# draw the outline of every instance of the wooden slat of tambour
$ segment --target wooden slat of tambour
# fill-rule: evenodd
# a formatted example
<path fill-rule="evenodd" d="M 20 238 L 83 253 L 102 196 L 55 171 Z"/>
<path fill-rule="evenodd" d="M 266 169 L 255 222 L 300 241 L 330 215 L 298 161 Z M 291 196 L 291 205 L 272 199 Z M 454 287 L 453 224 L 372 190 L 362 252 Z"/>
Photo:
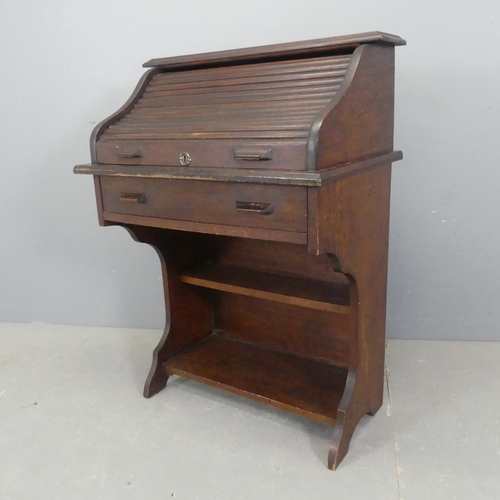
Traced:
<path fill-rule="evenodd" d="M 149 86 L 148 84 L 148 88 L 147 92 L 158 92 L 162 90 L 168 89 L 168 88 L 171 83 L 166 81 L 166 82 L 161 85 Z M 342 75 L 342 73 L 341 73 L 335 78 L 340 78 Z M 210 80 L 210 82 L 215 82 L 214 80 Z"/>
<path fill-rule="evenodd" d="M 108 133 L 134 133 L 134 131 L 149 131 L 153 132 L 170 131 L 178 131 L 185 130 L 202 132 L 207 130 L 216 131 L 228 131 L 238 127 L 243 131 L 258 130 L 265 128 L 269 130 L 278 129 L 282 130 L 308 128 L 314 116 L 310 117 L 298 117 L 295 119 L 288 119 L 283 118 L 278 120 L 274 117 L 266 118 L 260 118 L 257 124 L 252 120 L 233 120 L 224 127 L 217 122 L 212 121 L 205 117 L 196 121 L 196 123 L 184 120 L 174 121 L 167 123 L 145 123 L 123 124 L 119 126 L 111 126 Z"/>
<path fill-rule="evenodd" d="M 280 109 L 290 106 L 290 107 L 304 105 L 316 106 L 320 109 L 333 98 L 338 88 L 332 88 L 328 94 L 325 94 L 308 99 L 303 98 L 300 94 L 291 95 L 270 93 L 263 94 L 258 98 L 246 95 L 230 96 L 226 96 L 222 98 L 218 96 L 183 96 L 176 99 L 172 97 L 159 99 L 153 102 L 139 101 L 133 111 L 138 111 L 144 109 L 158 110 L 160 112 L 168 112 L 168 107 L 173 106 L 179 107 L 186 106 L 222 106 L 226 105 L 229 108 L 243 107 L 241 108 L 264 106 L 268 104 L 269 108 L 276 107 Z"/>
<path fill-rule="evenodd" d="M 243 117 L 236 114 L 222 114 L 214 115 L 218 118 L 232 119 L 232 123 L 252 123 L 257 117 L 261 122 L 274 123 L 305 123 L 307 127 L 316 114 L 314 109 L 307 112 L 288 115 L 276 113 L 272 115 L 264 113 L 249 113 Z M 135 120 L 124 121 L 118 125 L 111 125 L 110 129 L 117 128 L 129 129 L 135 126 L 149 127 L 153 128 L 173 126 L 184 124 L 193 124 L 193 116 L 187 117 L 177 117 L 171 120 Z M 206 115 L 197 117 L 196 123 L 210 123 L 215 126 L 218 122 L 212 117 Z"/>
<path fill-rule="evenodd" d="M 241 114 L 241 110 L 259 112 L 265 111 L 269 114 L 273 112 L 299 112 L 314 109 L 322 109 L 331 97 L 328 99 L 321 99 L 308 101 L 304 100 L 289 103 L 281 101 L 258 101 L 250 102 L 218 103 L 209 102 L 198 105 L 194 103 L 191 105 L 164 106 L 160 108 L 151 108 L 137 107 L 123 119 L 139 118 L 142 116 L 159 116 L 173 116 L 178 115 L 183 116 L 187 115 L 216 114 L 236 113 Z"/>
<path fill-rule="evenodd" d="M 230 124 L 226 125 L 227 129 L 216 122 L 207 121 L 185 122 L 178 123 L 174 122 L 167 123 L 159 126 L 142 126 L 139 130 L 149 130 L 160 133 L 162 130 L 169 131 L 183 131 L 194 132 L 198 131 L 202 132 L 207 131 L 230 131 L 235 126 L 245 127 L 240 131 L 270 130 L 296 130 L 307 129 L 309 122 L 304 120 L 293 122 L 289 122 L 285 120 L 279 121 L 270 119 L 266 121 L 262 120 L 257 124 L 251 120 L 236 120 Z M 122 133 L 134 133 L 134 127 L 125 127 L 121 126 L 117 128 L 111 126 L 109 130 L 112 134 L 114 130 L 118 130 Z"/>
<path fill-rule="evenodd" d="M 168 126 L 176 123 L 180 124 L 198 122 L 202 123 L 207 122 L 218 123 L 220 127 L 224 127 L 223 121 L 229 121 L 233 124 L 240 123 L 244 123 L 259 120 L 278 123 L 286 121 L 286 114 L 277 112 L 273 113 L 252 112 L 246 110 L 246 116 L 242 117 L 235 113 L 214 113 L 210 119 L 210 115 L 195 115 L 185 116 L 172 114 L 159 117 L 148 116 L 140 117 L 134 120 L 128 120 L 116 125 L 109 127 L 120 127 L 129 128 L 135 125 L 140 126 L 149 126 L 156 127 L 164 125 Z M 318 110 L 312 108 L 308 111 L 300 112 L 292 114 L 289 118 L 289 122 L 304 121 L 309 121 L 308 126 L 310 125 L 310 121 L 316 116 Z"/>
<path fill-rule="evenodd" d="M 325 102 L 329 102 L 338 90 L 339 86 L 331 87 L 325 94 L 317 96 L 315 95 L 310 98 L 303 97 L 301 92 L 286 94 L 286 88 L 281 94 L 278 88 L 274 89 L 262 89 L 259 97 L 243 92 L 239 92 L 233 96 L 231 92 L 225 95 L 218 93 L 211 93 L 207 94 L 201 93 L 185 94 L 177 96 L 159 97 L 155 99 L 140 99 L 134 108 L 134 112 L 146 108 L 156 108 L 160 111 L 166 111 L 171 106 L 179 107 L 188 106 L 222 106 L 226 104 L 229 108 L 240 105 L 242 107 L 252 107 L 265 106 L 267 102 L 270 107 L 276 107 L 280 108 L 304 105 L 315 105 L 320 108 L 324 106 Z"/>
<path fill-rule="evenodd" d="M 249 121 L 235 121 L 222 130 L 219 124 L 211 122 L 209 120 L 199 121 L 194 124 L 191 122 L 175 122 L 164 125 L 141 125 L 134 127 L 130 126 L 127 128 L 123 126 L 116 129 L 110 127 L 110 133 L 133 134 L 136 132 L 145 133 L 160 134 L 164 132 L 186 132 L 190 133 L 203 132 L 227 132 L 236 127 L 241 131 L 272 130 L 307 130 L 309 121 L 286 121 L 260 120 L 259 124 Z"/>
<path fill-rule="evenodd" d="M 200 108 L 209 111 L 213 109 L 222 109 L 235 110 L 240 108 L 277 110 L 312 107 L 323 108 L 333 97 L 336 93 L 338 89 L 330 89 L 329 91 L 316 95 L 305 94 L 304 96 L 300 94 L 290 95 L 274 93 L 269 93 L 258 96 L 250 95 L 226 96 L 222 98 L 217 95 L 187 95 L 176 98 L 172 96 L 149 101 L 140 101 L 127 116 L 131 116 L 140 112 L 149 113 L 164 113 L 185 112 L 196 111 L 192 108 Z"/>
<path fill-rule="evenodd" d="M 187 129 L 196 131 L 198 126 L 200 131 L 206 130 L 223 131 L 232 130 L 236 127 L 242 127 L 242 130 L 253 130 L 272 127 L 288 126 L 288 128 L 308 128 L 314 117 L 314 113 L 308 116 L 301 116 L 290 118 L 271 116 L 272 117 L 260 116 L 257 122 L 250 116 L 243 119 L 239 119 L 227 117 L 228 122 L 225 126 L 218 121 L 211 120 L 207 117 L 202 117 L 196 120 L 196 124 L 191 120 L 172 120 L 165 122 L 144 122 L 124 123 L 114 126 L 110 126 L 109 133 L 115 133 L 120 132 L 133 134 L 134 130 L 141 131 L 147 130 L 156 131 L 168 131 L 183 130 Z"/>
<path fill-rule="evenodd" d="M 339 87 L 332 87 L 326 91 L 317 94 L 313 94 L 309 91 L 300 92 L 296 92 L 288 94 L 279 94 L 278 91 L 257 93 L 244 93 L 234 92 L 229 95 L 204 96 L 200 99 L 195 96 L 182 96 L 177 98 L 171 97 L 159 99 L 154 103 L 144 103 L 144 101 L 139 100 L 129 114 L 140 110 L 143 108 L 153 109 L 157 108 L 158 112 L 166 112 L 170 106 L 174 107 L 213 106 L 239 106 L 244 107 L 250 104 L 257 106 L 262 106 L 267 105 L 282 108 L 298 105 L 307 104 L 315 105 L 320 107 L 325 105 L 335 94 Z"/>
<path fill-rule="evenodd" d="M 233 109 L 222 109 L 218 107 L 207 108 L 208 113 L 201 114 L 199 110 L 193 109 L 186 113 L 182 113 L 182 109 L 170 110 L 172 112 L 165 112 L 161 114 L 155 114 L 147 112 L 143 113 L 137 113 L 132 116 L 128 116 L 122 119 L 122 124 L 129 123 L 162 123 L 166 120 L 170 119 L 181 120 L 192 120 L 193 117 L 198 117 L 202 116 L 207 119 L 221 118 L 229 118 L 241 115 L 241 108 Z M 317 108 L 310 106 L 297 108 L 290 111 L 283 107 L 277 107 L 272 110 L 272 115 L 278 118 L 286 116 L 295 117 L 310 115 L 317 112 Z M 244 108 L 246 113 L 254 117 L 265 117 L 271 114 L 268 108 L 260 107 L 254 107 L 250 108 Z"/>
<path fill-rule="evenodd" d="M 239 104 L 223 106 L 205 106 L 201 109 L 197 106 L 192 106 L 183 113 L 181 108 L 170 109 L 166 107 L 157 110 L 148 108 L 137 109 L 133 115 L 127 116 L 127 122 L 138 122 L 151 119 L 159 121 L 171 119 L 178 120 L 184 119 L 189 120 L 211 116 L 215 121 L 220 117 L 223 119 L 234 117 L 241 117 L 248 114 L 256 117 L 263 116 L 277 116 L 275 117 L 285 116 L 288 111 L 291 116 L 299 116 L 319 111 L 325 106 L 324 100 L 321 105 L 314 103 L 293 106 L 289 108 L 279 104 L 280 103 L 267 106 L 247 105 Z"/>
<path fill-rule="evenodd" d="M 311 110 L 307 112 L 294 114 L 287 118 L 285 114 L 279 113 L 271 115 L 263 113 L 250 113 L 243 118 L 239 117 L 235 114 L 223 114 L 219 113 L 215 115 L 215 119 L 207 116 L 194 117 L 198 123 L 203 123 L 207 122 L 216 123 L 220 120 L 231 120 L 232 124 L 241 123 L 245 123 L 257 119 L 267 122 L 276 123 L 287 122 L 300 122 L 304 121 L 308 125 L 316 114 L 316 110 Z M 125 129 L 129 129 L 135 126 L 140 127 L 145 127 L 149 126 L 153 128 L 178 124 L 188 124 L 193 122 L 193 116 L 185 117 L 171 115 L 159 118 L 146 117 L 142 119 L 124 121 L 118 125 L 110 126 L 110 130 L 117 130 L 117 127 Z"/>
<path fill-rule="evenodd" d="M 166 89 L 160 92 L 151 92 L 145 93 L 139 98 L 143 101 L 151 101 L 173 97 L 192 96 L 200 96 L 200 99 L 211 96 L 219 97 L 222 94 L 232 94 L 228 97 L 235 95 L 261 95 L 262 91 L 274 92 L 280 94 L 284 93 L 288 94 L 303 93 L 310 93 L 314 95 L 322 91 L 329 93 L 333 90 L 337 90 L 343 80 L 339 78 L 334 81 L 325 79 L 323 82 L 316 81 L 312 85 L 310 81 L 295 81 L 297 82 L 285 81 L 267 82 L 251 84 L 234 85 L 226 87 L 218 86 L 203 86 L 186 88 L 181 86 L 174 89 Z"/>
<path fill-rule="evenodd" d="M 163 88 L 167 88 L 175 86 L 181 86 L 190 87 L 199 84 L 207 86 L 218 85 L 230 85 L 240 83 L 244 83 L 261 80 L 268 81 L 295 80 L 326 78 L 335 78 L 345 74 L 348 64 L 329 66 L 320 69 L 316 68 L 312 71 L 288 72 L 274 71 L 276 72 L 250 72 L 239 75 L 234 75 L 230 73 L 224 78 L 219 77 L 223 75 L 213 75 L 201 74 L 196 78 L 192 78 L 186 81 L 179 81 L 170 74 L 157 75 L 151 80 L 156 85 L 148 85 L 148 91 L 159 91 Z M 157 79 L 162 75 L 166 75 L 160 80 Z"/>
<path fill-rule="evenodd" d="M 285 141 L 280 141 L 280 146 L 284 147 L 289 146 L 291 147 L 295 145 L 306 146 L 307 142 L 300 138 L 290 138 L 289 140 Z M 224 142 L 224 147 L 229 147 L 233 149 L 234 149 L 235 145 L 229 142 L 229 146 L 227 140 L 225 144 Z M 272 147 L 272 144 L 268 144 L 270 143 L 266 141 L 264 141 L 260 144 L 264 147 L 269 146 L 267 147 Z M 254 146 L 258 146 L 258 143 L 255 143 Z M 127 144 L 122 144 L 123 147 Z"/>
<path fill-rule="evenodd" d="M 293 75 L 277 75 L 272 78 L 266 77 L 251 77 L 228 80 L 217 80 L 190 82 L 186 84 L 182 83 L 173 83 L 169 82 L 162 85 L 157 85 L 153 87 L 148 87 L 144 92 L 143 96 L 148 98 L 178 90 L 196 89 L 209 91 L 211 89 L 227 89 L 234 86 L 238 86 L 244 88 L 248 85 L 253 85 L 265 83 L 294 82 L 300 83 L 303 82 L 309 83 L 314 81 L 314 86 L 310 85 L 312 89 L 322 83 L 325 85 L 340 84 L 344 78 L 345 70 L 326 73 L 320 73 L 317 75 L 305 75 L 301 78 L 297 78 Z"/>
<path fill-rule="evenodd" d="M 298 77 L 303 78 L 318 73 L 334 71 L 345 71 L 349 63 L 348 62 L 340 64 L 327 64 L 309 69 L 307 68 L 298 68 L 291 70 L 276 67 L 264 69 L 249 68 L 244 71 L 237 73 L 225 70 L 225 68 L 206 70 L 191 71 L 185 74 L 181 73 L 159 73 L 152 79 L 149 86 L 152 91 L 159 87 L 166 86 L 173 84 L 187 84 L 199 82 L 222 82 L 228 78 L 235 79 L 251 78 L 253 76 L 261 78 L 267 77 L 271 79 L 279 76 Z"/>
<path fill-rule="evenodd" d="M 271 86 L 265 86 L 261 88 L 232 88 L 225 93 L 222 88 L 215 88 L 197 91 L 199 92 L 189 90 L 184 93 L 177 91 L 170 93 L 166 93 L 152 97 L 141 97 L 137 102 L 136 107 L 154 107 L 160 105 L 176 104 L 197 102 L 201 104 L 208 102 L 220 103 L 229 102 L 253 102 L 266 100 L 273 101 L 271 100 L 283 101 L 300 99 L 307 100 L 325 98 L 331 98 L 338 90 L 341 84 L 340 81 L 334 84 L 323 85 L 320 87 L 310 87 L 306 85 L 301 86 L 289 87 L 285 86 L 281 89 L 279 85 Z"/>
<path fill-rule="evenodd" d="M 206 93 L 213 92 L 220 92 L 223 90 L 235 92 L 243 90 L 252 91 L 251 86 L 257 85 L 268 84 L 270 88 L 276 88 L 269 84 L 277 84 L 283 82 L 288 82 L 295 83 L 295 87 L 303 87 L 309 85 L 314 90 L 322 86 L 329 87 L 336 85 L 340 85 L 345 75 L 345 71 L 339 72 L 334 75 L 319 75 L 313 79 L 311 74 L 306 78 L 296 79 L 281 77 L 277 77 L 273 79 L 265 78 L 244 79 L 253 81 L 236 80 L 226 85 L 222 85 L 221 82 L 211 80 L 208 82 L 200 81 L 187 84 L 167 84 L 160 86 L 149 88 L 143 93 L 142 97 L 147 99 L 156 97 L 167 96 L 174 90 L 185 90 L 185 91 L 197 89 L 202 90 Z M 287 87 L 292 87 L 292 85 L 287 85 Z"/>
<path fill-rule="evenodd" d="M 267 130 L 262 132 L 256 131 L 249 132 L 245 131 L 231 131 L 195 133 L 175 133 L 153 134 L 122 134 L 109 134 L 108 139 L 120 140 L 147 139 L 155 140 L 168 139 L 236 139 L 287 139 L 308 138 L 308 130 L 294 131 L 295 132 L 285 131 L 271 131 Z"/>
<path fill-rule="evenodd" d="M 348 285 L 267 273 L 229 266 L 213 265 L 207 265 L 201 268 L 182 274 L 179 279 L 185 283 L 207 288 L 279 302 L 318 310 L 344 314 L 350 314 L 349 295 L 349 289 Z"/>
<path fill-rule="evenodd" d="M 246 118 L 234 119 L 226 125 L 226 128 L 218 122 L 205 117 L 198 119 L 194 124 L 192 120 L 181 120 L 169 121 L 165 123 L 144 123 L 135 124 L 127 123 L 109 127 L 110 131 L 121 130 L 124 132 L 132 132 L 136 126 L 142 129 L 161 130 L 175 130 L 179 128 L 194 130 L 199 126 L 202 131 L 207 127 L 211 130 L 226 130 L 231 129 L 235 126 L 247 127 L 243 130 L 249 130 L 262 129 L 264 125 L 270 128 L 284 126 L 284 130 L 289 128 L 292 129 L 308 127 L 314 115 L 310 118 L 301 116 L 294 119 L 279 118 L 273 117 L 261 117 L 257 123 L 248 117 Z"/>
<path fill-rule="evenodd" d="M 314 80 L 325 79 L 332 80 L 337 78 L 341 80 L 345 73 L 345 69 L 341 69 L 336 71 L 330 71 L 316 72 L 313 74 L 308 73 L 294 74 L 282 74 L 259 76 L 252 76 L 219 80 L 201 80 L 185 83 L 171 83 L 167 81 L 160 87 L 146 89 L 144 93 L 144 97 L 152 96 L 178 89 L 192 89 L 196 88 L 209 89 L 213 87 L 221 88 L 225 89 L 232 86 L 239 86 L 271 82 L 289 82 L 291 81 L 299 83 L 305 80 L 310 81 L 314 78 Z"/>
<path fill-rule="evenodd" d="M 134 113 L 127 116 L 126 120 L 130 122 L 138 122 L 142 120 L 155 119 L 160 122 L 163 119 L 191 119 L 209 115 L 215 119 L 219 116 L 223 118 L 234 116 L 241 116 L 245 114 L 269 116 L 282 116 L 289 112 L 290 116 L 307 114 L 309 112 L 317 112 L 325 106 L 324 100 L 320 106 L 316 103 L 296 105 L 289 108 L 278 103 L 271 105 L 247 105 L 239 104 L 223 106 L 211 106 L 205 105 L 202 110 L 197 106 L 192 106 L 183 113 L 182 107 L 169 109 L 168 107 L 156 110 L 148 108 L 144 108 L 136 109 Z"/>
<path fill-rule="evenodd" d="M 261 90 L 281 88 L 285 91 L 297 88 L 312 88 L 332 81 L 326 78 L 325 79 L 290 81 L 283 82 L 281 81 L 269 81 L 265 83 L 249 83 L 240 85 L 236 84 L 227 87 L 219 86 L 207 88 L 202 87 L 198 88 L 182 88 L 182 87 L 168 91 L 168 95 L 180 95 L 203 94 L 213 94 L 231 92 L 237 92 L 245 90 L 251 91 L 254 90 Z M 147 100 L 145 93 L 142 97 L 143 100 Z M 336 83 L 340 83 L 342 79 L 338 79 Z"/>
<path fill-rule="evenodd" d="M 109 132 L 115 139 L 119 136 L 126 140 L 128 135 L 129 139 L 139 138 L 148 139 L 164 139 L 185 137 L 194 139 L 204 137 L 208 138 L 228 136 L 235 137 L 247 137 L 251 138 L 260 137 L 267 137 L 273 132 L 280 137 L 287 135 L 294 138 L 303 136 L 305 137 L 307 133 L 307 129 L 302 125 L 285 127 L 275 126 L 272 128 L 268 126 L 260 128 L 257 124 L 254 129 L 250 125 L 232 128 L 228 126 L 221 130 L 213 131 L 210 127 L 210 123 L 205 126 L 201 125 L 196 127 L 196 132 L 191 132 L 192 128 L 188 126 L 171 127 L 170 129 L 162 129 L 158 130 L 152 129 L 137 129 L 137 132 L 132 131 L 128 132 L 123 130 L 115 133 Z"/>
<path fill-rule="evenodd" d="M 150 83 L 151 86 L 162 85 L 165 80 L 181 83 L 184 82 L 199 81 L 215 79 L 225 79 L 229 73 L 233 79 L 235 77 L 257 74 L 258 75 L 268 75 L 288 73 L 292 74 L 297 73 L 320 71 L 335 68 L 347 67 L 351 59 L 350 55 L 345 57 L 314 59 L 292 63 L 283 61 L 283 62 L 262 64 L 257 67 L 254 65 L 247 65 L 228 68 L 226 67 L 208 69 L 194 70 L 179 73 L 175 72 L 163 72 L 156 75 Z"/>
<path fill-rule="evenodd" d="M 179 91 L 158 95 L 153 98 L 141 97 L 138 103 L 143 104 L 153 101 L 160 103 L 166 100 L 188 99 L 203 102 L 207 99 L 216 99 L 222 102 L 236 98 L 234 97 L 245 98 L 251 101 L 255 98 L 261 98 L 269 96 L 280 96 L 277 100 L 282 100 L 283 96 L 300 99 L 304 99 L 317 98 L 323 94 L 331 95 L 337 91 L 341 84 L 340 78 L 337 82 L 325 81 L 317 85 L 313 86 L 306 84 L 291 86 L 283 86 L 281 89 L 279 85 L 269 86 L 265 86 L 260 88 L 247 86 L 239 88 L 232 87 L 230 91 L 224 92 L 222 88 L 212 88 L 205 91 L 187 91 L 183 93 Z"/>
<path fill-rule="evenodd" d="M 333 365 L 272 350 L 236 340 L 217 334 L 213 334 L 167 361 L 163 367 L 168 373 L 181 375 L 248 398 L 329 424 L 335 423 L 337 410 L 344 390 L 347 376 L 347 370 Z M 269 384 L 269 374 L 273 375 L 273 381 Z"/>
<path fill-rule="evenodd" d="M 211 115 L 202 114 L 198 115 L 194 114 L 187 116 L 172 114 L 157 118 L 146 116 L 133 120 L 129 120 L 116 126 L 121 126 L 137 124 L 167 125 L 170 123 L 193 123 L 193 121 L 209 121 L 216 123 L 222 120 L 230 120 L 233 122 L 244 122 L 259 119 L 279 122 L 287 119 L 286 113 L 281 113 L 277 111 L 273 113 L 267 113 L 244 109 L 245 116 L 238 115 L 237 113 L 215 113 Z M 311 108 L 311 109 L 300 112 L 290 114 L 288 118 L 292 121 L 312 118 L 317 114 L 317 109 Z"/>
<path fill-rule="evenodd" d="M 304 102 L 315 102 L 319 105 L 323 105 L 330 100 L 340 86 L 332 86 L 313 89 L 297 89 L 292 93 L 282 93 L 278 89 L 270 91 L 268 90 L 265 94 L 257 92 L 234 92 L 229 95 L 224 95 L 204 96 L 198 99 L 196 95 L 169 97 L 164 97 L 157 101 L 159 111 L 165 111 L 167 107 L 209 106 L 214 105 L 243 105 L 248 102 L 255 103 L 263 103 L 267 102 L 271 105 L 280 103 L 281 106 Z M 141 109 L 143 101 L 139 100 L 135 107 L 128 113 L 131 114 Z M 156 107 L 152 105 L 148 108 L 154 109 Z"/>
<path fill-rule="evenodd" d="M 316 70 L 293 73 L 285 73 L 277 71 L 273 73 L 261 74 L 257 71 L 244 74 L 237 76 L 228 73 L 224 78 L 216 78 L 223 75 L 214 75 L 215 77 L 203 73 L 208 73 L 207 69 L 195 78 L 185 79 L 187 81 L 180 81 L 171 74 L 156 75 L 145 91 L 145 93 L 152 93 L 181 87 L 186 88 L 204 86 L 202 87 L 241 85 L 249 83 L 257 83 L 260 81 L 270 82 L 295 80 L 299 81 L 304 80 L 315 80 L 325 78 L 342 78 L 347 69 L 347 65 L 327 67 L 321 71 Z"/>
<path fill-rule="evenodd" d="M 185 123 L 189 123 L 193 124 L 206 121 L 216 124 L 223 120 L 231 120 L 232 123 L 241 122 L 239 123 L 250 122 L 257 120 L 264 120 L 273 122 L 290 121 L 307 121 L 313 118 L 318 113 L 316 109 L 312 108 L 305 112 L 292 114 L 288 117 L 283 113 L 272 113 L 252 112 L 252 110 L 246 110 L 244 117 L 235 113 L 219 113 L 211 115 L 192 115 L 188 116 L 176 115 L 168 115 L 156 120 L 149 120 L 147 116 L 143 119 L 129 120 L 110 126 L 110 128 L 115 127 L 122 127 L 127 128 L 136 125 L 166 126 Z"/>

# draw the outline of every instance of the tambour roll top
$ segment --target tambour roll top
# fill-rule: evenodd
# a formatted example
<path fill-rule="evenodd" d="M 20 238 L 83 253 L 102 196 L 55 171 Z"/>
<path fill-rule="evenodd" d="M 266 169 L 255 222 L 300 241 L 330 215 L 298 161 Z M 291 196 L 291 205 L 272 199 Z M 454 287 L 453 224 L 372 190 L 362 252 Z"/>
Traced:
<path fill-rule="evenodd" d="M 341 55 L 328 57 L 215 68 L 159 73 L 153 77 L 130 112 L 123 118 L 104 132 L 101 140 L 134 140 L 138 139 L 177 140 L 201 139 L 290 140 L 307 139 L 312 120 L 327 104 L 339 89 L 352 55 Z"/>
<path fill-rule="evenodd" d="M 392 126 L 392 115 L 380 118 L 380 107 L 393 99 L 393 46 L 403 44 L 403 40 L 396 36 L 375 32 L 358 35 L 224 52 L 150 60 L 145 66 L 152 67 L 144 76 L 132 97 L 122 109 L 96 127 L 93 136 L 93 163 L 124 165 L 184 166 L 284 170 L 316 170 L 392 151 L 392 143 L 379 143 L 376 130 L 363 130 L 363 120 L 357 121 L 356 130 L 342 122 L 343 106 L 347 105 L 352 113 L 361 105 L 366 116 L 377 112 L 380 127 Z M 363 87 L 370 92 L 369 100 L 363 96 Z M 366 45 L 371 45 L 375 50 L 365 51 Z M 359 145 L 361 134 L 365 143 Z"/>

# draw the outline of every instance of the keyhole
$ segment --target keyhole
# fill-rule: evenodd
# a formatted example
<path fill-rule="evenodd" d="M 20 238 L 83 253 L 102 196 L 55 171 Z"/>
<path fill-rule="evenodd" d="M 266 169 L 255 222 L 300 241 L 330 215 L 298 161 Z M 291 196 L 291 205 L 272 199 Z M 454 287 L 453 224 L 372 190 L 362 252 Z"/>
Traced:
<path fill-rule="evenodd" d="M 192 161 L 192 159 L 190 156 L 187 152 L 184 152 L 179 155 L 179 160 L 181 165 L 185 166 L 189 165 Z"/>

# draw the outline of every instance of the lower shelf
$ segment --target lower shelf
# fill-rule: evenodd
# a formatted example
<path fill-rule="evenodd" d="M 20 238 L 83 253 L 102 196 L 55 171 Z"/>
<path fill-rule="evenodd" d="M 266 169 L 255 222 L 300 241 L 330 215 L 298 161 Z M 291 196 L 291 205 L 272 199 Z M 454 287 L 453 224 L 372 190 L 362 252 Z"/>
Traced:
<path fill-rule="evenodd" d="M 214 333 L 199 343 L 166 362 L 163 368 L 170 374 L 177 374 L 258 401 L 325 423 L 334 424 L 338 407 L 344 391 L 347 375 L 347 369 L 267 349 L 239 341 Z"/>

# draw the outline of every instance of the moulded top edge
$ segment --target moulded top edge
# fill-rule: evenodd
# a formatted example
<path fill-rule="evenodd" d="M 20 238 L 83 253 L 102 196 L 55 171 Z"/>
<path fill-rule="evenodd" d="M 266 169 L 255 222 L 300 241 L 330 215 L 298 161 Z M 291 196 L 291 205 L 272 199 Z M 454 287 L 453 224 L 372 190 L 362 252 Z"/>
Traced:
<path fill-rule="evenodd" d="M 169 68 L 187 67 L 191 66 L 234 63 L 253 61 L 269 58 L 320 54 L 330 50 L 355 47 L 361 44 L 382 42 L 393 45 L 405 45 L 406 41 L 399 36 L 377 31 L 363 33 L 295 42 L 238 49 L 162 58 L 152 59 L 143 64 L 143 67 L 152 68 L 160 67 Z"/>

